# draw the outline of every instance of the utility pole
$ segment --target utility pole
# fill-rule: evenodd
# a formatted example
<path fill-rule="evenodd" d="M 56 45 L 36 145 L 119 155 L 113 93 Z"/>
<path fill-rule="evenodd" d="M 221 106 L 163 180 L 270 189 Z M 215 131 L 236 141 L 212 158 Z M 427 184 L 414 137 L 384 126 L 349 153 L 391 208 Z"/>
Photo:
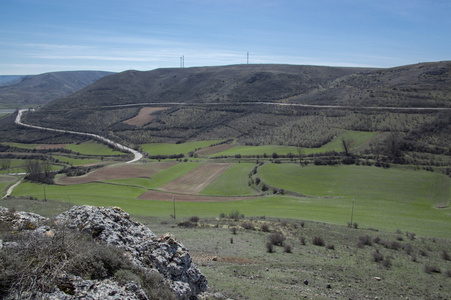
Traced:
<path fill-rule="evenodd" d="M 173 212 L 174 221 L 176 219 L 176 215 L 175 202 L 175 197 L 173 197 L 173 204 L 174 214 Z"/>

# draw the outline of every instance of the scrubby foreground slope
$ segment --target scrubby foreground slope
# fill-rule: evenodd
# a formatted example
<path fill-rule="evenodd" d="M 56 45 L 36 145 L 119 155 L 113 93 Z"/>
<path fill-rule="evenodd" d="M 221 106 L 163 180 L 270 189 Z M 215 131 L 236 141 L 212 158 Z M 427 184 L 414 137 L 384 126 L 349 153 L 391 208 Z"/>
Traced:
<path fill-rule="evenodd" d="M 168 234 L 158 237 L 142 224 L 130 220 L 129 215 L 118 208 L 103 208 L 88 206 L 72 207 L 72 209 L 57 216 L 54 222 L 35 214 L 11 212 L 4 208 L 0 209 L 0 218 L 2 226 L 2 240 L 0 240 L 0 283 L 0 296 L 7 298 L 25 298 L 78 299 L 83 295 L 89 299 L 115 299 L 119 298 L 136 299 L 148 299 L 147 297 L 166 299 L 175 296 L 179 299 L 194 299 L 207 288 L 206 278 L 192 262 L 188 250 Z M 93 243 L 87 236 L 91 236 L 98 244 Z"/>

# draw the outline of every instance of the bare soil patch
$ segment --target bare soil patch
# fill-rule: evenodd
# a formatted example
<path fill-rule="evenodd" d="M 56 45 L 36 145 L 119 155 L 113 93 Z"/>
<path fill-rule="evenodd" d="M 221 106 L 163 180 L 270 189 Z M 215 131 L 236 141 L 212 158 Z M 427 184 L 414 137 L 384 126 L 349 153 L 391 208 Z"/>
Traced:
<path fill-rule="evenodd" d="M 195 152 L 199 155 L 210 155 L 224 151 L 232 148 L 236 146 L 235 145 L 225 144 L 220 144 L 222 145 L 218 145 L 201 149 Z"/>
<path fill-rule="evenodd" d="M 207 186 L 217 178 L 233 164 L 229 164 L 217 163 L 215 164 L 208 164 L 202 165 L 170 182 L 162 187 L 161 190 L 168 192 L 181 193 L 192 194 L 196 194 L 203 190 Z"/>
<path fill-rule="evenodd" d="M 79 184 L 105 180 L 122 179 L 133 178 L 146 177 L 148 178 L 152 175 L 158 173 L 158 172 L 178 163 L 176 162 L 162 162 L 164 163 L 144 164 L 118 164 L 106 166 L 102 168 L 93 171 L 85 175 L 76 177 L 62 177 L 56 180 L 56 184 L 62 185 L 66 185 Z"/>
<path fill-rule="evenodd" d="M 124 123 L 135 126 L 141 126 L 153 120 L 155 117 L 151 115 L 153 113 L 159 111 L 169 109 L 166 107 L 143 107 L 136 116 L 132 118 L 125 121 L 124 122 Z"/>
<path fill-rule="evenodd" d="M 233 201 L 250 199 L 254 199 L 258 197 L 257 195 L 251 196 L 205 196 L 197 195 L 181 194 L 161 192 L 152 190 L 150 190 L 137 197 L 137 199 L 146 200 L 170 201 L 174 200 L 180 202 L 214 202 Z"/>
<path fill-rule="evenodd" d="M 44 145 L 41 145 L 35 148 L 38 150 L 55 149 L 62 149 L 66 148 L 66 144 L 48 144 Z"/>

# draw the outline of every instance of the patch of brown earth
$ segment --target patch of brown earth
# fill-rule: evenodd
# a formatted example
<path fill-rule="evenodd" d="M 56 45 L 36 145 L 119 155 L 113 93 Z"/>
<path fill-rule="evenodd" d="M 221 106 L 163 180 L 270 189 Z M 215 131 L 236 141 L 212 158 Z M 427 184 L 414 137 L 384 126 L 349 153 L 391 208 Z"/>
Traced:
<path fill-rule="evenodd" d="M 166 107 L 143 107 L 136 116 L 132 118 L 125 121 L 123 122 L 125 123 L 134 126 L 141 126 L 146 124 L 154 119 L 155 117 L 151 115 L 153 113 L 159 111 L 169 109 Z"/>
<path fill-rule="evenodd" d="M 250 196 L 210 196 L 192 195 L 184 194 L 168 193 L 150 190 L 137 197 L 137 199 L 146 200 L 170 201 L 187 202 L 216 202 L 233 201 L 254 199 L 259 197 L 258 195 Z"/>
<path fill-rule="evenodd" d="M 57 179 L 55 183 L 61 185 L 67 185 L 87 183 L 91 182 L 108 180 L 119 179 L 135 178 L 144 177 L 150 178 L 151 175 L 158 173 L 158 172 L 178 163 L 176 162 L 161 162 L 163 163 L 141 164 L 118 164 L 106 166 L 102 168 L 94 170 L 94 171 L 82 176 L 74 177 L 70 177 L 64 176 Z"/>
<path fill-rule="evenodd" d="M 235 145 L 225 144 L 220 144 L 222 145 L 218 145 L 201 149 L 195 152 L 199 155 L 210 155 L 224 151 L 232 148 L 236 146 Z"/>
<path fill-rule="evenodd" d="M 196 194 L 203 190 L 207 186 L 217 178 L 233 164 L 214 163 L 212 164 L 208 164 L 202 165 L 170 182 L 162 187 L 161 190 L 168 192 L 181 193 L 192 194 Z"/>

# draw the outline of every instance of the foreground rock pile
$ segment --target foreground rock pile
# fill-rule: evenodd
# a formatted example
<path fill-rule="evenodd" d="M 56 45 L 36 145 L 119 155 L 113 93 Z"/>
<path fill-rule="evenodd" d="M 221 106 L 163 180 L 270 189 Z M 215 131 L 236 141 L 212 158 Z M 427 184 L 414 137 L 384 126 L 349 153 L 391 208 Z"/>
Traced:
<path fill-rule="evenodd" d="M 55 235 L 55 230 L 68 229 L 88 234 L 97 241 L 112 245 L 123 250 L 128 259 L 139 268 L 144 270 L 161 273 L 178 299 L 196 299 L 198 295 L 207 290 L 207 280 L 197 267 L 192 261 L 188 250 L 172 236 L 168 234 L 158 237 L 148 228 L 137 222 L 132 221 L 127 213 L 119 208 L 107 208 L 87 206 L 76 206 L 68 211 L 63 213 L 56 217 L 56 226 L 43 226 L 43 222 L 47 220 L 39 215 L 20 212 L 10 212 L 5 208 L 0 208 L 0 222 L 9 222 L 11 226 L 21 227 L 26 226 L 36 234 L 50 236 Z M 129 282 L 125 284 L 116 282 L 114 277 L 103 280 L 88 280 L 68 274 L 60 274 L 66 277 L 66 282 L 70 282 L 69 286 L 58 286 L 51 292 L 43 298 L 50 299 L 149 299 L 141 288 L 136 282 Z M 0 241 L 0 249 L 15 246 Z"/>

